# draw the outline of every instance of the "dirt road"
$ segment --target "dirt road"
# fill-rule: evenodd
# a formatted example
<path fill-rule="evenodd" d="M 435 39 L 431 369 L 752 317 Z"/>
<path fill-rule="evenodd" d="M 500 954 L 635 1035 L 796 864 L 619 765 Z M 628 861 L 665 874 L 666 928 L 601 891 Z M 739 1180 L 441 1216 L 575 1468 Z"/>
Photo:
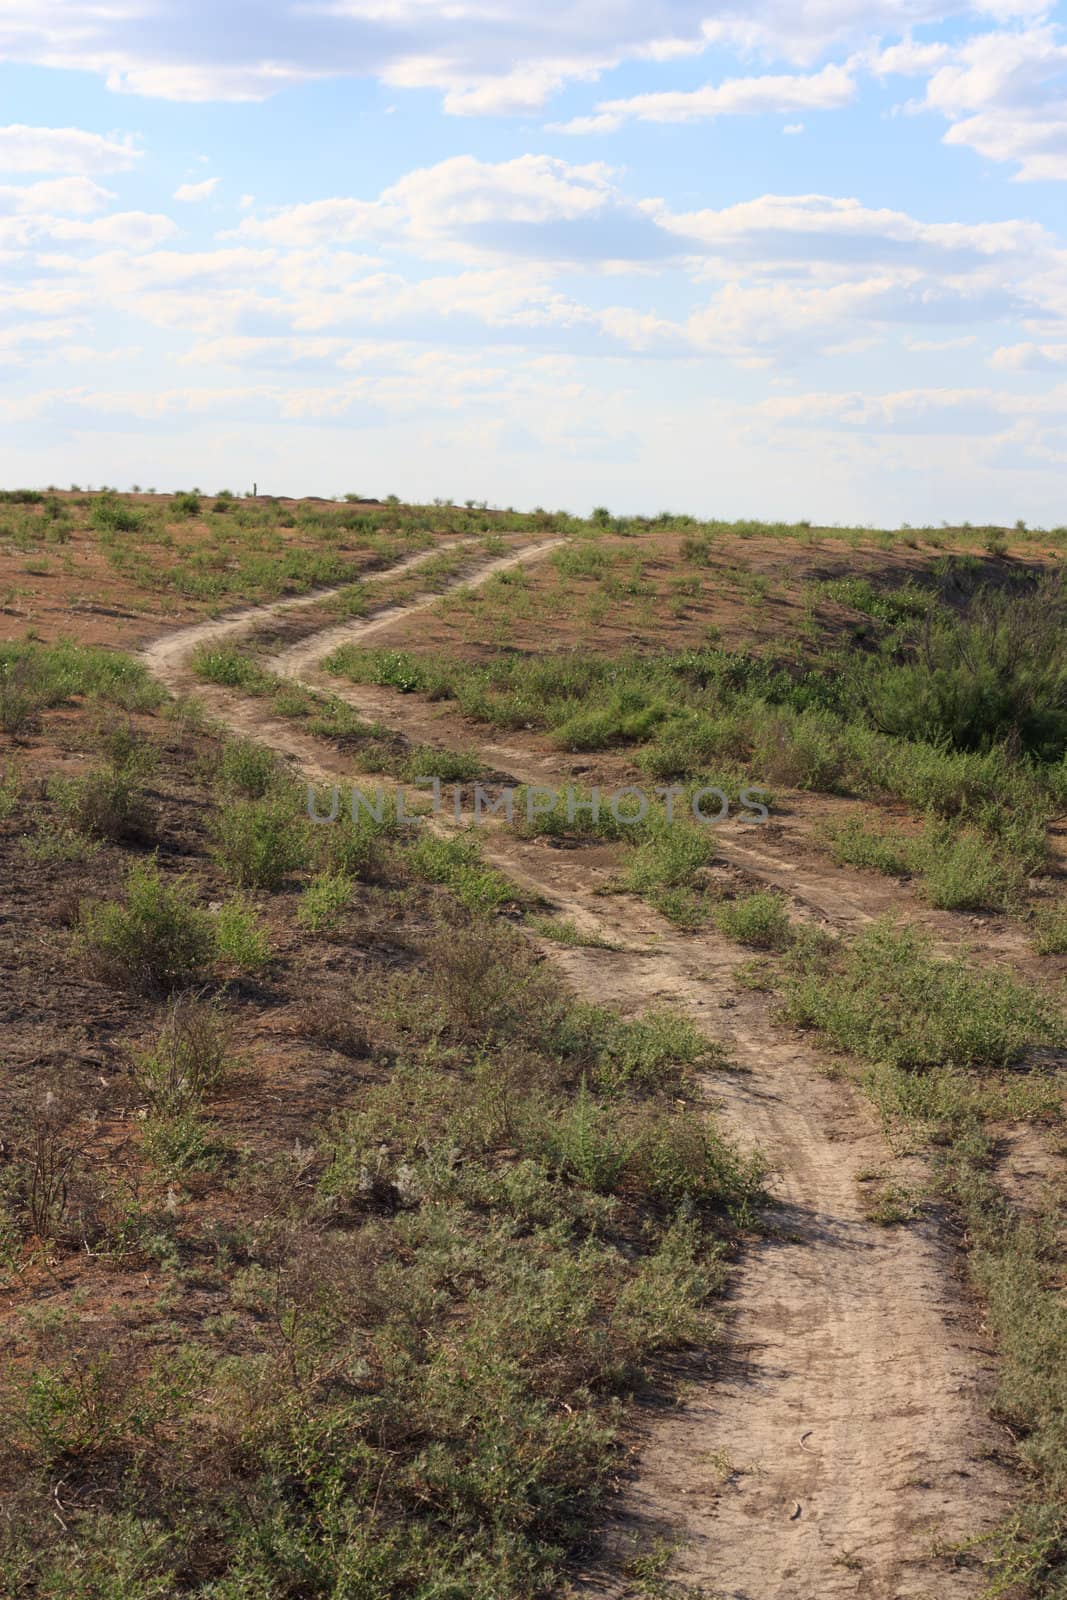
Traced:
<path fill-rule="evenodd" d="M 696 1093 L 743 1146 L 758 1145 L 771 1165 L 773 1202 L 765 1234 L 746 1249 L 728 1301 L 723 1344 L 688 1364 L 689 1392 L 677 1408 L 644 1412 L 634 1475 L 623 1485 L 597 1564 L 574 1578 L 578 1593 L 617 1596 L 644 1592 L 625 1575 L 626 1560 L 652 1536 L 678 1540 L 670 1576 L 723 1600 L 975 1600 L 983 1587 L 978 1566 L 937 1556 L 934 1547 L 987 1530 L 1005 1510 L 1012 1484 L 987 1407 L 993 1359 L 960 1292 L 956 1260 L 934 1218 L 889 1230 L 866 1219 L 865 1179 L 894 1163 L 868 1107 L 843 1080 L 831 1077 L 815 1049 L 775 1025 L 766 996 L 736 987 L 731 978 L 746 954 L 711 933 L 681 935 L 636 898 L 597 895 L 610 871 L 602 848 L 561 850 L 500 831 L 486 834 L 486 856 L 586 929 L 619 949 L 544 947 L 579 991 L 630 1012 L 665 1003 L 681 1009 L 727 1048 L 734 1070 L 704 1076 Z M 148 646 L 143 659 L 170 689 L 201 694 L 220 721 L 283 752 L 312 778 L 354 776 L 350 762 L 253 701 L 197 685 L 187 661 L 196 644 L 248 633 L 287 607 L 275 605 L 174 633 Z M 269 663 L 280 674 L 319 687 L 318 662 L 341 642 L 386 641 L 388 631 L 438 595 L 306 637 Z M 411 730 L 427 709 L 395 699 L 329 678 L 329 689 L 368 714 Z M 569 763 L 533 760 L 518 747 L 486 739 L 482 758 L 525 782 L 559 781 Z M 541 559 L 559 540 L 486 564 L 464 584 L 476 583 L 517 562 Z M 788 890 L 790 863 L 778 855 L 771 865 Z M 848 916 L 859 923 L 868 915 L 857 902 Z"/>

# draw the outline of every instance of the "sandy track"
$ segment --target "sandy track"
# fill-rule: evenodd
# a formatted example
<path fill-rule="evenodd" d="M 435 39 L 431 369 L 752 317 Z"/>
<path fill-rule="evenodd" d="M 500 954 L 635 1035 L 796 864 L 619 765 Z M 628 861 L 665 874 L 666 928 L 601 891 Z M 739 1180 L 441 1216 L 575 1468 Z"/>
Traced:
<path fill-rule="evenodd" d="M 829 1079 L 815 1050 L 775 1029 L 764 996 L 737 991 L 730 978 L 746 954 L 711 935 L 683 936 L 636 899 L 597 896 L 608 870 L 598 849 L 563 851 L 501 833 L 487 836 L 487 856 L 584 927 L 624 947 L 619 950 L 546 948 L 580 991 L 629 1011 L 667 1002 L 686 1011 L 728 1050 L 738 1070 L 704 1077 L 698 1093 L 744 1146 L 759 1145 L 772 1168 L 770 1231 L 747 1249 L 729 1302 L 725 1351 L 698 1355 L 687 1369 L 694 1386 L 681 1407 L 645 1413 L 637 1469 L 622 1491 L 607 1530 L 603 1560 L 575 1580 L 579 1593 L 620 1596 L 630 1592 L 622 1572 L 635 1538 L 665 1533 L 682 1541 L 671 1574 L 722 1600 L 816 1600 L 836 1596 L 883 1600 L 973 1600 L 983 1587 L 977 1569 L 933 1557 L 932 1541 L 957 1539 L 987 1529 L 1004 1510 L 1012 1487 L 985 1404 L 993 1365 L 959 1293 L 955 1260 L 933 1220 L 888 1232 L 865 1219 L 860 1178 L 892 1160 L 868 1108 L 844 1082 Z M 315 778 L 353 776 L 350 763 L 252 702 L 210 690 L 203 695 L 219 719 L 285 753 Z M 284 607 L 260 608 L 170 635 L 145 650 L 145 662 L 172 688 L 189 689 L 188 655 L 197 644 L 246 632 Z M 363 642 L 436 597 L 315 635 L 273 658 L 275 672 L 312 683 L 321 657 L 342 642 Z M 486 741 L 482 758 L 532 782 L 559 780 L 564 763 L 531 762 L 512 746 Z M 329 688 L 365 712 L 388 721 L 374 693 L 329 680 Z M 550 551 L 554 541 L 483 566 L 467 584 Z"/>

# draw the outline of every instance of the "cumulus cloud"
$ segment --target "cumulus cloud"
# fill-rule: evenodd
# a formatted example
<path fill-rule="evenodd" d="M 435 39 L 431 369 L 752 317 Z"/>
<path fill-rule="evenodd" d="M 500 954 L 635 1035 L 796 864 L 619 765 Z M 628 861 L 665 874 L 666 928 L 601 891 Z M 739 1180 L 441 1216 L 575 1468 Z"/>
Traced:
<path fill-rule="evenodd" d="M 236 233 L 280 245 L 309 247 L 334 242 L 367 242 L 404 239 L 431 253 L 459 254 L 463 257 L 503 255 L 567 261 L 625 261 L 656 260 L 681 253 L 681 243 L 656 224 L 657 201 L 630 201 L 617 186 L 611 168 L 601 163 L 575 165 L 553 157 L 526 155 L 503 163 L 487 163 L 470 156 L 456 157 L 410 173 L 372 200 L 340 197 L 283 208 L 267 217 L 247 217 Z"/>
<path fill-rule="evenodd" d="M 103 209 L 114 196 L 91 180 L 82 176 L 62 179 L 42 181 L 31 185 L 17 186 L 0 186 L 0 215 L 90 214 Z"/>
<path fill-rule="evenodd" d="M 164 216 L 137 211 L 114 213 L 84 221 L 32 210 L 17 211 L 9 217 L 3 216 L 3 197 L 0 193 L 0 245 L 19 251 L 36 250 L 40 252 L 39 265 L 46 269 L 50 266 L 46 251 L 53 245 L 72 244 L 116 248 L 133 252 L 153 249 L 178 232 L 172 220 Z"/>
<path fill-rule="evenodd" d="M 1054 343 L 1040 344 L 1032 342 L 1024 342 L 1011 346 L 1004 346 L 997 349 L 989 360 L 992 367 L 1004 371 L 1023 371 L 1036 372 L 1067 371 L 1067 343 Z"/>
<path fill-rule="evenodd" d="M 617 131 L 627 120 L 674 123 L 710 120 L 724 116 L 790 112 L 838 108 L 853 100 L 857 88 L 852 74 L 844 67 L 830 64 L 814 75 L 769 75 L 728 80 L 716 86 L 706 86 L 697 90 L 650 93 L 599 103 L 594 114 L 559 125 L 558 131 L 576 134 Z"/>
<path fill-rule="evenodd" d="M 181 185 L 175 190 L 173 198 L 181 203 L 196 203 L 209 199 L 214 195 L 221 180 L 217 177 L 212 177 L 196 183 L 186 183 Z"/>
<path fill-rule="evenodd" d="M 0 170 L 10 172 L 61 172 L 65 174 L 100 174 L 131 169 L 141 158 L 141 152 L 135 147 L 131 136 L 101 135 L 74 128 L 53 128 L 11 124 L 0 128 Z"/>
<path fill-rule="evenodd" d="M 312 9 L 295 0 L 263 0 L 250 26 L 236 26 L 232 11 L 205 0 L 186 0 L 180 8 L 165 0 L 117 0 L 106 6 L 71 5 L 68 0 L 6 0 L 0 15 L 0 55 L 10 60 L 95 71 L 117 92 L 183 101 L 264 99 L 283 87 L 333 76 L 372 75 L 395 87 L 433 88 L 444 95 L 446 109 L 457 114 L 525 112 L 538 108 L 565 83 L 591 79 L 620 62 L 641 58 L 664 62 L 723 42 L 772 60 L 809 64 L 838 42 L 897 32 L 966 11 L 962 0 L 836 0 L 828 6 L 787 6 L 775 0 L 660 0 L 652 7 L 640 0 L 618 0 L 608 9 L 592 0 L 547 0 L 539 6 L 517 6 L 510 0 L 322 0 Z"/>
<path fill-rule="evenodd" d="M 1020 181 L 1067 180 L 1067 44 L 1061 43 L 1059 29 L 1043 26 L 1017 32 L 988 34 L 969 40 L 930 76 L 923 105 L 950 120 L 945 143 L 966 146 L 992 161 L 1014 163 Z"/>

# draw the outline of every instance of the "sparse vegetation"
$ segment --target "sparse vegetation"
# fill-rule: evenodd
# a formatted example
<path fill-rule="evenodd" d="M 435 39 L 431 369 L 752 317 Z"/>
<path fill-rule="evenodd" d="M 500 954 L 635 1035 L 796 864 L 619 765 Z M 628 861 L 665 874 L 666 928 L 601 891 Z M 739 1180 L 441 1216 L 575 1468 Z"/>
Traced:
<path fill-rule="evenodd" d="M 762 1200 L 763 1158 L 736 1149 L 710 1109 L 728 1082 L 767 1092 L 755 1029 L 790 1028 L 789 1071 L 770 1086 L 782 1116 L 816 1063 L 830 1095 L 863 1084 L 889 1135 L 848 1226 L 912 1229 L 963 1249 L 1001 1365 L 997 1411 L 1017 1442 L 1025 1482 L 1010 1517 L 979 1546 L 992 1593 L 1059 1594 L 1066 1550 L 1061 1195 L 1007 1194 L 1001 1146 L 1021 1128 L 1061 1163 L 1064 908 L 1052 821 L 1067 807 L 1062 535 L 991 529 L 872 530 L 488 510 L 479 505 L 277 501 L 191 492 L 151 499 L 44 491 L 0 496 L 15 638 L 0 649 L 0 849 L 9 914 L 0 929 L 8 1001 L 0 1172 L 0 1274 L 6 1297 L 0 1415 L 0 1589 L 24 1600 L 333 1600 L 524 1599 L 559 1589 L 602 1518 L 636 1393 L 679 1374 L 664 1354 L 719 1338 L 715 1301 Z M 561 773 L 563 798 L 467 829 L 449 814 L 416 820 L 307 805 L 299 753 L 328 740 L 327 770 L 454 785 L 471 816 L 473 783 L 494 783 L 470 726 L 506 729 L 519 768 L 527 748 Z M 448 596 L 381 651 L 349 646 L 331 658 L 336 677 L 434 701 L 439 721 L 407 701 L 411 739 L 270 667 L 268 651 L 434 588 Z M 318 588 L 333 591 L 202 644 L 190 664 L 224 721 L 290 723 L 290 759 L 221 732 L 195 691 L 168 703 L 139 660 L 83 638 L 143 639 L 151 627 Z M 899 918 L 835 938 L 760 877 L 830 811 L 817 840 L 839 866 L 898 879 L 878 887 Z M 567 540 L 548 560 L 456 587 L 484 561 L 551 534 Z M 635 821 L 587 803 L 628 783 L 676 788 Z M 658 1542 L 629 1562 L 629 1583 L 668 1594 L 672 1543 Z M 782 827 L 745 836 L 743 789 L 772 786 Z M 730 798 L 722 832 L 690 819 L 694 790 L 713 785 Z M 419 551 L 433 559 L 376 583 L 373 571 Z M 1026 938 L 1032 983 L 1005 970 Z M 837 877 L 801 848 L 802 875 Z"/>
<path fill-rule="evenodd" d="M 885 922 L 873 926 L 853 943 L 793 979 L 788 992 L 787 1013 L 792 1022 L 820 1029 L 835 1045 L 871 1062 L 918 1071 L 931 1068 L 1003 1067 L 1018 1061 L 1031 1047 L 1061 1043 L 1065 1035 L 1064 1022 L 1049 999 L 1002 973 L 973 968 L 962 955 L 949 961 L 932 955 L 929 944 L 913 927 L 895 927 Z"/>

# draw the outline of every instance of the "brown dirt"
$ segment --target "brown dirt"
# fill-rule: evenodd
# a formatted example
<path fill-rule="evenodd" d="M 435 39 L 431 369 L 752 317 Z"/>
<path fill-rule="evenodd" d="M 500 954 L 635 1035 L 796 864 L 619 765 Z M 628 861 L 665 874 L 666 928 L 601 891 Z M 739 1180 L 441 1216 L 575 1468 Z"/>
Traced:
<path fill-rule="evenodd" d="M 985 1530 L 1004 1512 L 1013 1490 L 1002 1439 L 987 1417 L 993 1355 L 982 1343 L 938 1217 L 888 1231 L 868 1219 L 861 1184 L 870 1169 L 892 1170 L 894 1161 L 865 1103 L 807 1042 L 776 1029 L 764 996 L 738 990 L 732 978 L 746 954 L 711 934 L 681 936 L 638 900 L 598 895 L 611 871 L 610 851 L 556 848 L 502 834 L 488 836 L 486 856 L 575 922 L 622 948 L 607 950 L 545 948 L 582 992 L 630 1011 L 661 1002 L 681 1007 L 730 1049 L 736 1070 L 705 1078 L 700 1092 L 742 1144 L 759 1146 L 771 1165 L 773 1204 L 769 1237 L 748 1250 L 731 1298 L 724 1356 L 698 1355 L 681 1371 L 691 1390 L 679 1408 L 647 1415 L 633 1475 L 622 1488 L 597 1567 L 575 1577 L 581 1593 L 626 1594 L 624 1568 L 635 1539 L 665 1530 L 682 1541 L 671 1574 L 730 1600 L 855 1596 L 870 1600 L 977 1597 L 982 1583 L 976 1567 L 934 1557 L 933 1539 L 958 1539 Z M 288 754 L 315 777 L 342 775 L 347 762 L 286 723 L 263 720 L 259 705 L 215 691 L 204 696 L 218 718 Z M 211 631 L 256 626 L 247 615 L 159 640 L 144 657 L 172 688 L 188 689 L 187 652 Z M 524 742 L 481 744 L 486 761 L 524 775 L 577 770 L 559 757 L 534 757 Z M 816 883 L 785 856 L 752 868 L 792 876 L 791 887 L 823 914 L 843 913 L 839 884 Z M 428 711 L 406 700 L 405 714 L 345 687 L 345 698 L 422 738 Z M 333 630 L 278 657 L 273 665 L 308 682 L 315 659 L 342 636 Z M 343 628 L 347 641 L 381 634 L 410 615 L 408 610 Z M 866 916 L 863 880 L 857 883 L 855 917 Z M 455 730 L 435 719 L 438 744 Z"/>

